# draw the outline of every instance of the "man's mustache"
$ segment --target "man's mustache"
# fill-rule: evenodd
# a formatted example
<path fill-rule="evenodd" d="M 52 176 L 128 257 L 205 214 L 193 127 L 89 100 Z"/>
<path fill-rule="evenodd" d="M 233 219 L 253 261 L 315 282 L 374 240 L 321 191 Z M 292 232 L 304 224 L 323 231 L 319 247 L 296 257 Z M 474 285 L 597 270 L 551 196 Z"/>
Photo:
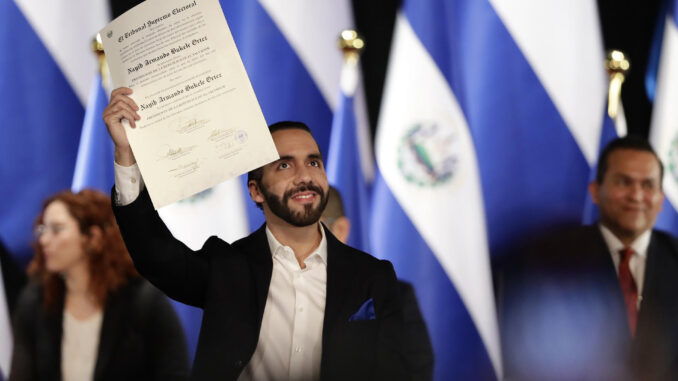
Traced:
<path fill-rule="evenodd" d="M 312 191 L 318 194 L 322 198 L 324 197 L 324 193 L 323 189 L 316 185 L 312 184 L 305 184 L 296 188 L 286 191 L 283 196 L 283 200 L 286 202 L 295 194 L 301 192 L 308 191 Z"/>

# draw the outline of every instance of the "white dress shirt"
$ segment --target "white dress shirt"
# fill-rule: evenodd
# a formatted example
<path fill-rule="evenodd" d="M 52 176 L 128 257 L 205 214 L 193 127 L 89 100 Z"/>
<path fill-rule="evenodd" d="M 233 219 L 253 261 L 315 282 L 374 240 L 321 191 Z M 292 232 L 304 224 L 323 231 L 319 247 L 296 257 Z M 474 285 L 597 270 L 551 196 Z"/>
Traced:
<path fill-rule="evenodd" d="M 318 247 L 304 261 L 306 269 L 301 268 L 291 248 L 280 244 L 267 227 L 266 232 L 273 261 L 273 270 L 267 298 L 257 347 L 252 358 L 239 378 L 238 381 L 259 380 L 318 380 L 320 376 L 320 363 L 322 351 L 322 332 L 326 299 L 327 263 L 327 244 L 324 232 L 321 227 L 322 238 Z"/>
<path fill-rule="evenodd" d="M 327 268 L 327 241 L 323 228 L 318 224 L 322 237 L 318 247 L 304 260 L 305 268 L 301 268 L 291 247 L 281 245 L 266 226 L 266 232 L 273 263 L 272 275 L 264 311 L 257 347 L 251 359 L 239 377 L 238 381 L 261 380 L 273 381 L 282 380 L 318 380 L 320 376 L 320 367 L 322 351 L 322 335 L 326 298 Z M 144 186 L 143 180 L 136 164 L 129 167 L 121 166 L 115 163 L 115 186 L 117 195 L 116 204 L 125 206 L 136 199 Z"/>
<path fill-rule="evenodd" d="M 647 253 L 652 231 L 649 229 L 638 237 L 630 246 L 633 250 L 633 254 L 629 262 L 629 266 L 631 274 L 636 284 L 638 292 L 638 310 L 641 305 Z M 612 257 L 617 274 L 619 274 L 619 268 L 622 260 L 620 251 L 627 247 L 606 227 L 600 224 L 599 227 Z"/>

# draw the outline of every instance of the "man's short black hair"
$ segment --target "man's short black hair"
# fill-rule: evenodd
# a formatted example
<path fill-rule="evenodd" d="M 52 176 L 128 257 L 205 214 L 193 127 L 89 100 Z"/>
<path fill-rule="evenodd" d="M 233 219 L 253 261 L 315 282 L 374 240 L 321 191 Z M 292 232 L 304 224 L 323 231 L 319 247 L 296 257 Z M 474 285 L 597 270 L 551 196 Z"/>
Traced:
<path fill-rule="evenodd" d="M 602 184 L 604 176 L 609 166 L 609 156 L 615 151 L 625 149 L 648 152 L 654 155 L 660 167 L 660 188 L 662 183 L 664 169 L 661 161 L 649 142 L 649 141 L 641 137 L 632 135 L 627 135 L 627 136 L 615 139 L 608 143 L 601 153 L 598 162 L 596 174 L 596 181 L 598 184 Z"/>
<path fill-rule="evenodd" d="M 310 129 L 305 123 L 296 121 L 280 121 L 269 126 L 269 132 L 272 134 L 277 131 L 283 130 L 294 129 L 299 129 L 308 132 L 312 137 L 312 133 Z M 263 166 L 248 172 L 247 183 L 249 184 L 253 180 L 261 189 L 261 181 L 263 174 Z M 259 209 L 263 209 L 263 205 L 260 203 L 255 203 Z"/>

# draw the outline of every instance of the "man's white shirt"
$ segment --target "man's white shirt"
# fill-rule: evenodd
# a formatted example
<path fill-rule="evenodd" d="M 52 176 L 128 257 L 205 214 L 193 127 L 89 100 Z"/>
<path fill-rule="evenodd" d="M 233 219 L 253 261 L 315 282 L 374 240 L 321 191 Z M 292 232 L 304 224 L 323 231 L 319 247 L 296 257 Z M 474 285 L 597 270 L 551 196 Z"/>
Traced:
<path fill-rule="evenodd" d="M 323 228 L 321 244 L 304 261 L 306 269 L 301 268 L 291 248 L 280 244 L 267 227 L 266 232 L 273 259 L 273 270 L 266 303 L 257 347 L 251 360 L 239 378 L 238 381 L 255 380 L 318 380 L 320 376 L 320 368 L 322 349 L 322 332 L 326 299 L 327 265 L 327 244 Z"/>

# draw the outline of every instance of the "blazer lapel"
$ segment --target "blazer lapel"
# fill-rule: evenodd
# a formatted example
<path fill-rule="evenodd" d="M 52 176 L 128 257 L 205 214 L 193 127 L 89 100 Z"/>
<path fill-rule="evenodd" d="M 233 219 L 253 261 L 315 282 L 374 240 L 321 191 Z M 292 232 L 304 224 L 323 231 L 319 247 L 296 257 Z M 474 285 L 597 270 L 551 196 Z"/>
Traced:
<path fill-rule="evenodd" d="M 109 366 L 110 361 L 120 337 L 121 325 L 124 324 L 123 317 L 123 294 L 126 290 L 124 287 L 118 292 L 113 293 L 109 296 L 103 312 L 103 317 L 97 358 L 94 373 L 93 380 L 100 380 L 104 378 L 106 370 Z"/>
<path fill-rule="evenodd" d="M 58 302 L 59 308 L 55 311 L 45 311 L 41 305 L 39 323 L 36 328 L 37 330 L 37 336 L 41 338 L 38 342 L 36 365 L 36 372 L 40 379 L 51 380 L 61 380 L 61 341 L 63 333 L 63 323 L 64 301 L 63 296 Z"/>
<path fill-rule="evenodd" d="M 657 316 L 665 315 L 665 311 L 678 311 L 678 300 L 675 296 L 675 290 L 678 283 L 675 279 L 675 268 L 670 259 L 674 252 L 678 252 L 678 250 L 669 239 L 662 239 L 657 233 L 653 232 L 647 252 L 643 291 L 643 298 L 640 306 L 636 336 L 637 341 L 643 341 L 646 335 L 650 335 L 665 329 L 671 330 L 672 327 L 660 327 L 658 321 L 664 321 Z"/>
<path fill-rule="evenodd" d="M 642 300 L 641 300 L 637 324 L 636 339 L 634 342 L 642 341 L 642 338 L 645 334 L 648 328 L 653 328 L 646 325 L 651 322 L 650 321 L 648 312 L 651 312 L 655 307 L 654 303 L 655 299 L 653 295 L 655 291 L 655 287 L 658 280 L 656 276 L 653 276 L 656 272 L 657 265 L 662 265 L 657 262 L 661 260 L 661 255 L 657 253 L 660 250 L 656 234 L 653 232 L 647 251 L 646 263 L 643 284 Z M 637 339 L 641 337 L 641 341 Z"/>
<path fill-rule="evenodd" d="M 592 251 L 589 253 L 585 253 L 586 257 L 591 259 L 597 268 L 606 269 L 606 275 L 610 275 L 614 274 L 616 280 L 616 272 L 614 269 L 614 263 L 611 256 L 610 251 L 603 237 L 602 233 L 597 225 L 589 226 L 589 238 Z"/>
<path fill-rule="evenodd" d="M 678 287 L 678 267 L 674 256 L 678 254 L 678 248 L 673 238 L 665 234 L 653 231 L 647 253 L 643 291 L 643 299 L 641 303 L 638 318 L 636 334 L 633 342 L 632 365 L 637 374 L 644 379 L 675 379 L 678 372 L 678 345 L 676 341 L 678 334 L 676 323 L 678 319 L 678 298 L 674 295 Z"/>
<path fill-rule="evenodd" d="M 322 343 L 323 347 L 321 365 L 322 370 L 326 361 L 328 339 L 337 321 L 341 314 L 341 308 L 346 297 L 349 293 L 351 285 L 351 279 L 349 275 L 351 271 L 351 265 L 342 254 L 343 246 L 323 225 L 327 239 L 328 262 L 327 267 L 326 304 L 323 325 L 323 332 Z"/>
<path fill-rule="evenodd" d="M 266 225 L 264 224 L 256 231 L 247 237 L 235 243 L 234 247 L 245 252 L 251 259 L 256 287 L 256 294 L 258 310 L 258 327 L 260 327 L 263 318 L 263 314 L 268 292 L 272 275 L 272 270 L 273 266 L 271 252 L 268 242 L 267 236 L 265 231 Z"/>

